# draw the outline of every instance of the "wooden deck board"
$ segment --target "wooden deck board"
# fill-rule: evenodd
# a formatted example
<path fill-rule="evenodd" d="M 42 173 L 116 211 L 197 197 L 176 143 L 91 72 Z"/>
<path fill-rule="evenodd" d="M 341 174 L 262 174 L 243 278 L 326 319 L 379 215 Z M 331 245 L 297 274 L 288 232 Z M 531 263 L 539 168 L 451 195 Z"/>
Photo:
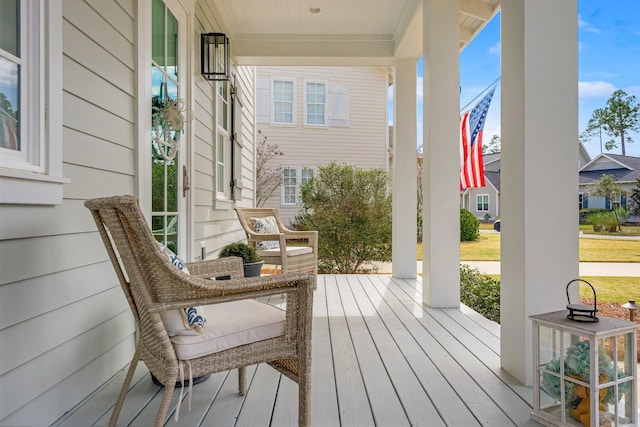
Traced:
<path fill-rule="evenodd" d="M 529 417 L 532 392 L 530 387 L 523 387 L 499 366 L 499 327 L 466 307 L 458 309 L 435 309 L 423 307 L 421 297 L 422 286 L 419 280 L 398 280 L 386 275 L 320 275 L 314 298 L 312 377 L 312 426 L 474 426 L 535 426 Z M 175 423 L 171 409 L 165 426 L 293 426 L 297 424 L 297 385 L 265 364 L 247 367 L 248 388 L 247 396 L 239 396 L 237 389 L 237 370 L 215 374 L 206 381 L 193 387 L 192 408 L 189 413 L 186 395 L 181 407 L 179 422 Z M 163 390 L 153 384 L 144 363 L 139 363 L 118 424 L 124 426 L 147 426 L 154 421 Z M 106 426 L 126 371 L 122 371 L 106 384 L 53 425 L 62 427 Z M 283 300 L 273 296 L 268 303 L 281 306 Z M 172 409 L 180 396 L 177 389 L 173 396 Z"/>

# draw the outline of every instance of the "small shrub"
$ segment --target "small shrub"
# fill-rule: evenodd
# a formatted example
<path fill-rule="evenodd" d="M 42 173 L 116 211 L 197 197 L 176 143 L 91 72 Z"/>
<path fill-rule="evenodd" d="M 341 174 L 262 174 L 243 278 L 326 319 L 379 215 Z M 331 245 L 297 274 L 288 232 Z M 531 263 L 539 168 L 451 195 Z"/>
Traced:
<path fill-rule="evenodd" d="M 476 269 L 473 269 L 466 264 L 462 264 L 460 268 L 460 286 L 461 302 L 468 306 L 485 317 L 496 322 L 500 323 L 500 282 L 495 280 L 489 276 L 481 273 Z"/>
<path fill-rule="evenodd" d="M 472 214 L 468 210 L 461 208 L 460 211 L 460 241 L 474 241 L 478 239 L 479 235 L 479 220 Z"/>
<path fill-rule="evenodd" d="M 300 189 L 304 212 L 301 219 L 307 229 L 319 231 L 318 250 L 318 270 L 322 273 L 352 274 L 369 271 L 372 261 L 391 261 L 392 213 L 391 197 L 388 191 L 389 177 L 387 172 L 381 169 L 362 169 L 346 164 L 339 165 L 334 162 L 328 165 L 319 167 L 317 175 L 301 185 Z"/>
<path fill-rule="evenodd" d="M 594 231 L 604 231 L 615 232 L 617 228 L 618 224 L 618 219 L 613 211 L 603 210 L 605 211 L 599 211 L 588 215 L 587 219 L 589 223 L 593 226 Z"/>
<path fill-rule="evenodd" d="M 258 255 L 254 248 L 244 243 L 240 242 L 236 242 L 225 245 L 221 250 L 219 254 L 219 258 L 235 256 L 243 258 L 243 263 L 252 263 L 261 261 L 261 259 Z"/>
<path fill-rule="evenodd" d="M 489 213 L 485 213 L 484 217 L 484 221 L 487 222 L 489 222 L 490 221 L 492 217 Z"/>

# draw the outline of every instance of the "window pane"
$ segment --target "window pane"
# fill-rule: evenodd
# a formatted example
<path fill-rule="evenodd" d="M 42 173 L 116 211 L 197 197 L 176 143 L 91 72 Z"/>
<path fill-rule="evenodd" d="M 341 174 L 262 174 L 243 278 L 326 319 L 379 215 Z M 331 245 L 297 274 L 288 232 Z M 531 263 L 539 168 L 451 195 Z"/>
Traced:
<path fill-rule="evenodd" d="M 19 46 L 20 21 L 18 4 L 18 0 L 2 0 L 0 3 L 0 49 L 1 49 L 17 57 L 21 56 Z"/>
<path fill-rule="evenodd" d="M 178 21 L 168 8 L 167 10 L 167 33 L 166 37 L 167 51 L 166 62 L 164 65 L 168 67 L 167 71 L 170 71 L 173 76 L 177 76 L 178 43 Z"/>
<path fill-rule="evenodd" d="M 167 211 L 174 212 L 178 212 L 178 171 L 177 167 L 179 152 L 174 160 L 166 162 L 167 184 Z"/>
<path fill-rule="evenodd" d="M 20 68 L 17 64 L 0 57 L 0 75 L 4 75 L 3 80 L 0 84 L 0 147 L 13 150 L 20 150 L 19 127 L 19 81 L 19 72 Z"/>
<path fill-rule="evenodd" d="M 165 19 L 165 8 L 163 0 L 153 0 L 152 5 L 152 60 L 159 65 L 165 65 L 164 54 L 165 27 L 164 23 Z"/>

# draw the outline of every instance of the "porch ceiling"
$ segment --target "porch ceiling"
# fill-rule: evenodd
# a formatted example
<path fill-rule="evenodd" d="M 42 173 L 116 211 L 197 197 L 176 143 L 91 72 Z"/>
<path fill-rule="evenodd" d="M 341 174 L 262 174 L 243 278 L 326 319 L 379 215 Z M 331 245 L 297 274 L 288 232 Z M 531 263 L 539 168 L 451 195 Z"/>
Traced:
<path fill-rule="evenodd" d="M 228 34 L 231 40 L 232 54 L 236 63 L 240 65 L 392 65 L 394 57 L 419 57 L 422 52 L 422 0 L 245 0 L 239 1 L 217 0 L 204 0 L 221 22 L 221 30 Z M 460 28 L 460 51 L 467 45 L 500 8 L 500 0 L 460 0 L 459 24 Z M 313 8 L 321 9 L 318 13 L 310 13 Z"/>

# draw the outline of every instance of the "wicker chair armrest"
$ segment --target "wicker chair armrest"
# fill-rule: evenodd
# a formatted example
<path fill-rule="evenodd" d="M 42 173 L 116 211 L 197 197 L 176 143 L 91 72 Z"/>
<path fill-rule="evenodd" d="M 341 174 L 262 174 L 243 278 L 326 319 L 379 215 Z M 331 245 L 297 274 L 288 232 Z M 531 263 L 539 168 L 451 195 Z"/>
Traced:
<path fill-rule="evenodd" d="M 260 234 L 253 232 L 249 232 L 250 240 L 261 241 L 279 240 L 280 236 L 284 236 L 284 234 L 282 233 L 264 234 Z"/>
<path fill-rule="evenodd" d="M 238 257 L 227 257 L 225 258 L 215 259 L 185 263 L 192 277 L 193 276 L 204 278 L 210 278 L 224 276 L 230 276 L 233 278 L 243 278 L 243 265 L 242 258 Z"/>
<path fill-rule="evenodd" d="M 188 307 L 196 305 L 206 305 L 284 293 L 289 293 L 304 290 L 312 293 L 315 288 L 316 275 L 304 273 L 294 273 L 218 281 L 199 278 L 182 273 L 178 271 L 179 282 L 183 290 L 172 299 L 166 298 L 150 304 L 149 312 L 155 312 Z"/>
<path fill-rule="evenodd" d="M 310 245 L 317 244 L 318 236 L 318 231 L 299 231 L 291 230 L 287 229 L 284 233 L 287 240 L 293 239 L 308 240 Z"/>

